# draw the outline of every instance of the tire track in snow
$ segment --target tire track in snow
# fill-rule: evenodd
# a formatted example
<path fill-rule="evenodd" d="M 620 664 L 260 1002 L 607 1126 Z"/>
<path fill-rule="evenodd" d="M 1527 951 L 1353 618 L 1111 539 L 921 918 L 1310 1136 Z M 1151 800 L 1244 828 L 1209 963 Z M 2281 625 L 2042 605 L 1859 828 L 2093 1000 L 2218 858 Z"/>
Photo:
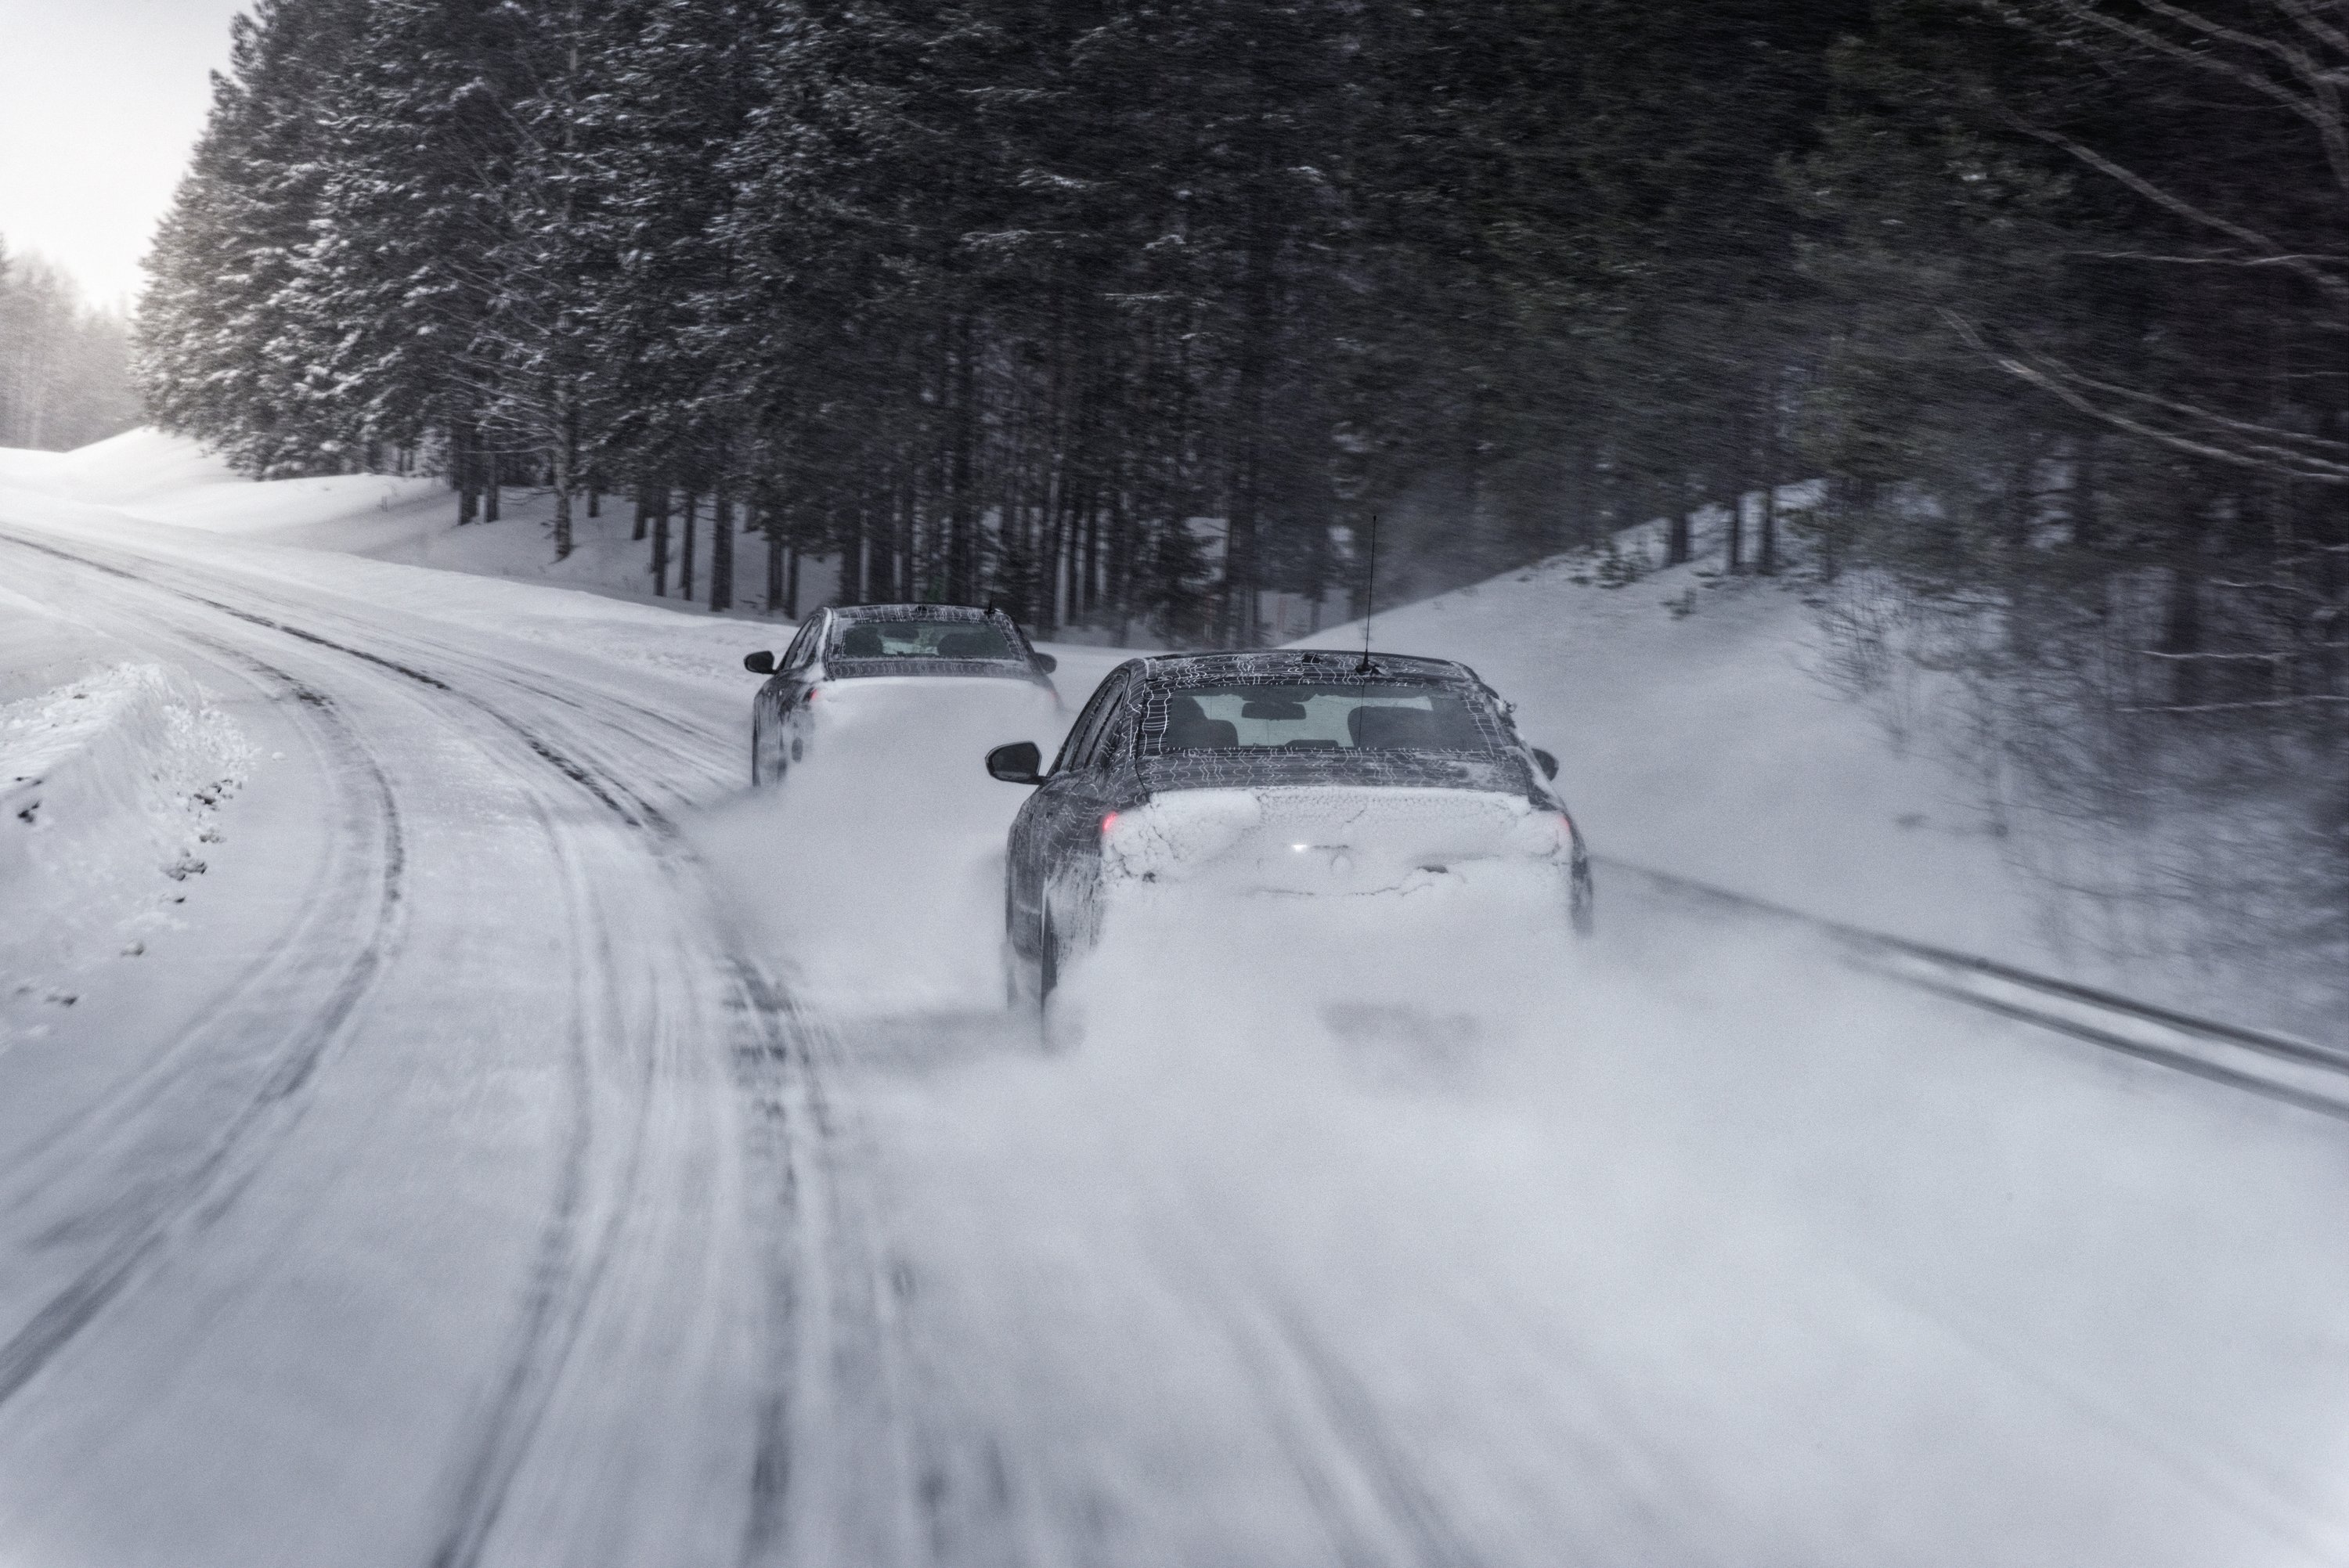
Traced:
<path fill-rule="evenodd" d="M 943 1460 L 908 1426 L 905 1364 L 899 1316 L 914 1295 L 912 1275 L 880 1261 L 877 1228 L 839 1169 L 845 1129 L 828 1095 L 819 1039 L 825 1032 L 736 944 L 729 957 L 747 1029 L 736 1056 L 740 1082 L 753 1109 L 760 1174 L 783 1199 L 769 1212 L 769 1341 L 750 1514 L 738 1561 L 746 1568 L 783 1563 L 972 1562 L 969 1553 L 954 1552 L 941 1510 L 950 1486 Z"/>
<path fill-rule="evenodd" d="M 529 1287 L 512 1328 L 496 1390 L 450 1472 L 454 1496 L 430 1559 L 433 1568 L 468 1568 L 481 1560 L 574 1346 L 638 1182 L 647 1097 L 639 1096 L 624 1164 L 594 1243 L 583 1246 L 593 1175 L 595 1125 L 589 1034 L 584 1020 L 571 1030 L 572 1048 L 566 1058 L 566 1122 L 553 1207 L 541 1224 Z M 608 925 L 591 913 L 574 858 L 565 852 L 552 819 L 534 805 L 535 814 L 563 865 L 566 923 L 575 941 L 590 927 L 595 972 L 605 976 L 605 1021 L 616 1014 L 608 992 L 618 964 Z"/>
<path fill-rule="evenodd" d="M 1169 1272 L 1212 1317 L 1257 1382 L 1263 1411 L 1306 1499 L 1320 1519 L 1340 1561 L 1349 1565 L 1390 1564 L 1399 1568 L 1476 1568 L 1485 1558 L 1471 1546 L 1425 1482 L 1364 1381 L 1327 1343 L 1265 1267 L 1231 1255 L 1233 1225 L 1220 1243 L 1202 1233 L 1198 1217 L 1188 1213 L 1166 1231 L 1185 1233 Z"/>
<path fill-rule="evenodd" d="M 36 1240 L 51 1244 L 98 1232 L 110 1234 L 98 1255 L 0 1345 L 0 1406 L 16 1396 L 174 1241 L 217 1220 L 301 1119 L 316 1073 L 382 972 L 398 940 L 406 853 L 400 816 L 381 764 L 331 700 L 279 666 L 225 645 L 193 637 L 262 674 L 292 697 L 328 751 L 366 780 L 367 789 L 348 812 L 371 819 L 377 893 L 366 922 L 326 993 L 264 1057 L 260 1084 L 191 1163 L 174 1171 L 169 1183 L 150 1181 L 109 1189 L 116 1196 L 99 1209 L 52 1223 Z M 270 1018 L 285 1010 L 271 991 L 293 986 L 307 977 L 300 965 L 280 979 L 264 965 L 253 972 L 166 1056 L 165 1063 L 188 1058 L 204 1035 L 231 1031 L 246 1018 Z M 153 1120 L 185 1072 L 159 1063 L 127 1089 L 78 1120 L 73 1135 L 86 1140 L 106 1126 Z M 30 1197 L 21 1189 L 13 1208 Z"/>
<path fill-rule="evenodd" d="M 893 1560 L 942 1555 L 942 1469 L 904 1451 L 895 1333 L 876 1308 L 907 1295 L 905 1279 L 849 1260 L 840 1190 L 832 1171 L 834 1127 L 804 1019 L 730 933 L 720 933 L 723 960 L 750 1033 L 733 1047 L 738 1092 L 747 1097 L 758 1161 L 784 1200 L 768 1214 L 770 1385 L 761 1392 L 740 1560 L 747 1567 L 782 1561 L 812 1514 L 797 1435 L 808 1431 L 812 1408 L 836 1417 L 843 1350 L 888 1406 L 877 1440 L 895 1449 L 892 1519 L 863 1521 L 863 1532 L 887 1538 Z M 636 1178 L 634 1166 L 611 1200 L 611 1218 L 590 1243 L 581 1235 L 590 1150 L 583 1047 L 574 1059 L 572 1123 L 553 1210 L 543 1225 L 532 1284 L 512 1331 L 496 1390 L 449 1471 L 453 1500 L 434 1538 L 433 1568 L 470 1568 L 482 1559 L 605 1274 Z M 28 547 L 115 575 L 316 647 L 342 654 L 465 706 L 496 725 L 621 826 L 640 834 L 672 880 L 699 868 L 672 818 L 609 769 L 591 764 L 481 695 L 418 665 L 165 582 L 27 540 Z M 479 676 L 582 713 L 586 706 L 510 669 L 440 648 Z M 677 737 L 697 732 L 657 710 L 621 699 L 616 704 Z"/>
<path fill-rule="evenodd" d="M 434 1568 L 460 1568 L 478 1562 L 578 1332 L 635 1177 L 633 1165 L 616 1197 L 600 1247 L 583 1262 L 578 1234 L 587 1181 L 591 1119 L 585 1039 L 574 1038 L 566 1133 L 553 1211 L 543 1223 L 532 1277 L 496 1392 L 454 1470 L 456 1496 L 433 1553 Z M 0 1405 L 19 1390 L 129 1282 L 133 1270 L 165 1241 L 172 1222 L 196 1205 L 247 1130 L 241 1121 L 216 1147 L 180 1202 L 150 1215 L 0 1348 Z M 624 789 L 557 750 L 502 712 L 422 670 L 105 562 L 1 532 L 11 542 L 351 657 L 467 704 L 513 733 L 530 750 L 628 826 L 674 832 L 657 811 L 631 811 Z M 398 903 L 397 808 L 382 769 L 345 721 L 337 732 L 359 753 L 394 835 L 386 854 L 390 904 Z M 322 1016 L 338 1028 L 383 965 L 384 946 L 374 942 L 364 948 L 357 974 L 336 990 Z M 274 1072 L 259 1108 L 307 1082 L 322 1043 L 289 1072 Z M 277 670 L 310 709 L 340 717 L 331 699 Z M 565 892 L 574 926 L 579 915 L 574 868 L 565 860 Z M 597 945 L 601 974 L 615 973 L 607 933 Z M 210 644 L 265 669 L 265 662 L 215 642 Z M 553 835 L 552 820 L 540 809 L 541 824 Z"/>

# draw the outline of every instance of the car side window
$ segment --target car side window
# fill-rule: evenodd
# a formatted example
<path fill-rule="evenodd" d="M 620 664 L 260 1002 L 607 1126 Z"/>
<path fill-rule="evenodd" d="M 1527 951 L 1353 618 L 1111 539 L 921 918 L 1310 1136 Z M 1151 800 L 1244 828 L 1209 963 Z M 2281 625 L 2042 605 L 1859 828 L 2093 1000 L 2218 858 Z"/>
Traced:
<path fill-rule="evenodd" d="M 812 659 L 817 641 L 817 634 L 822 616 L 815 615 L 803 622 L 797 634 L 789 647 L 780 667 L 786 670 L 793 670 L 802 667 Z"/>
<path fill-rule="evenodd" d="M 1098 769 L 1111 767 L 1124 754 L 1130 742 L 1133 727 L 1130 705 L 1124 700 L 1126 694 L 1122 692 L 1117 702 L 1106 716 L 1085 763 L 1086 767 Z"/>
<path fill-rule="evenodd" d="M 1123 676 L 1113 674 L 1100 688 L 1080 715 L 1054 763 L 1053 773 L 1082 769 L 1092 767 L 1100 733 L 1121 703 L 1128 680 Z"/>

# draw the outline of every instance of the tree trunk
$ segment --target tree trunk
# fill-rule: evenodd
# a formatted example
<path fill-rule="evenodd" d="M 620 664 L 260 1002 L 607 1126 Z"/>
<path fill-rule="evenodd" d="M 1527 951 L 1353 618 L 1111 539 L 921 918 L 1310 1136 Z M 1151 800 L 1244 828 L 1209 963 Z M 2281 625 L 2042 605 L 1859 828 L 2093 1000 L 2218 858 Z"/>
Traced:
<path fill-rule="evenodd" d="M 864 579 L 865 567 L 862 514 L 852 504 L 847 511 L 838 577 L 839 585 L 837 602 L 843 604 L 855 604 L 863 602 L 861 591 Z"/>
<path fill-rule="evenodd" d="M 573 416 L 566 398 L 559 400 L 558 434 L 550 459 L 554 497 L 554 538 L 556 562 L 567 559 L 573 549 L 573 490 L 574 483 L 575 443 Z"/>
<path fill-rule="evenodd" d="M 2179 536 L 2173 545 L 2165 616 L 2163 652 L 2175 655 L 2193 655 L 2202 652 L 2201 593 L 2204 574 L 2200 555 L 2207 521 L 2207 500 L 2198 494 L 2189 505 Z M 2171 703 L 2180 707 L 2192 707 L 2202 701 L 2204 661 L 2191 656 L 2171 658 Z"/>
<path fill-rule="evenodd" d="M 1278 238 L 1268 153 L 1262 153 L 1267 166 L 1255 170 L 1251 183 L 1235 398 L 1235 446 L 1226 549 L 1226 617 L 1235 645 L 1253 647 L 1258 640 L 1258 593 L 1262 580 L 1260 539 L 1265 401 L 1274 342 L 1274 272 Z"/>
<path fill-rule="evenodd" d="M 657 596 L 667 596 L 671 534 L 667 493 L 665 490 L 659 493 L 652 520 L 651 566 Z"/>
<path fill-rule="evenodd" d="M 450 432 L 450 458 L 452 472 L 460 492 L 459 522 L 460 526 L 475 523 L 480 517 L 481 502 L 478 441 L 469 425 L 460 423 Z"/>
<path fill-rule="evenodd" d="M 782 608 L 784 589 L 783 577 L 784 543 L 778 515 L 771 508 L 764 511 L 761 520 L 766 542 L 765 571 L 765 609 L 771 615 Z"/>
<path fill-rule="evenodd" d="M 1778 382 L 1774 376 L 1769 385 L 1769 398 L 1762 412 L 1764 424 L 1763 458 L 1763 494 L 1756 571 L 1762 576 L 1775 576 L 1779 567 L 1778 522 L 1780 469 L 1782 459 Z"/>
<path fill-rule="evenodd" d="M 714 613 L 726 613 L 732 608 L 735 547 L 731 500 L 722 483 L 712 495 L 709 608 Z"/>
<path fill-rule="evenodd" d="M 956 332 L 952 453 L 950 460 L 951 519 L 948 544 L 948 593 L 954 599 L 968 603 L 978 596 L 978 536 L 979 525 L 977 499 L 973 492 L 978 428 L 974 330 L 967 313 L 957 322 Z"/>
<path fill-rule="evenodd" d="M 680 597 L 689 602 L 695 597 L 698 495 L 690 488 L 685 492 L 680 562 Z"/>

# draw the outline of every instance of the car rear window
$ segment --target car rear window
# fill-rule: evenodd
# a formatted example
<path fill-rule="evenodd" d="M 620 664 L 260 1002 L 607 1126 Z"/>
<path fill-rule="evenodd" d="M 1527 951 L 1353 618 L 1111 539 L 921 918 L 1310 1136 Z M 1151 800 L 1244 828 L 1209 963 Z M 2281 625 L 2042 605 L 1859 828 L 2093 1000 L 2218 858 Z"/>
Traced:
<path fill-rule="evenodd" d="M 1164 728 L 1157 725 L 1159 702 L 1153 702 L 1148 740 L 1157 752 L 1232 749 L 1281 751 L 1407 749 L 1489 752 L 1496 748 L 1462 694 L 1442 687 L 1348 683 L 1183 687 L 1164 695 Z"/>
<path fill-rule="evenodd" d="M 986 623 L 921 620 L 866 620 L 846 624 L 834 645 L 837 655 L 847 658 L 905 657 L 933 659 L 1014 660 L 1019 657 L 999 627 Z"/>

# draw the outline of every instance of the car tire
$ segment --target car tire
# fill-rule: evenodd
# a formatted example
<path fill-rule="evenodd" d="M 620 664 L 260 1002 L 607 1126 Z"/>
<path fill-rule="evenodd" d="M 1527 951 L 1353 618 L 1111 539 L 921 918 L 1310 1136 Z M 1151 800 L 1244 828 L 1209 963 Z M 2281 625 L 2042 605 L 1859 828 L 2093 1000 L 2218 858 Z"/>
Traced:
<path fill-rule="evenodd" d="M 1048 906 L 1042 917 L 1038 965 L 1038 991 L 1040 1003 L 1048 1003 L 1059 982 L 1061 950 L 1060 936 Z"/>
<path fill-rule="evenodd" d="M 1572 929 L 1577 937 L 1587 938 L 1595 933 L 1595 884 L 1587 864 L 1578 864 L 1569 876 L 1568 912 Z"/>
<path fill-rule="evenodd" d="M 1007 1008 L 1011 1012 L 1036 1011 L 1041 1006 L 1040 965 L 1024 949 L 1021 935 L 1023 926 L 1007 878 L 1002 952 Z"/>

